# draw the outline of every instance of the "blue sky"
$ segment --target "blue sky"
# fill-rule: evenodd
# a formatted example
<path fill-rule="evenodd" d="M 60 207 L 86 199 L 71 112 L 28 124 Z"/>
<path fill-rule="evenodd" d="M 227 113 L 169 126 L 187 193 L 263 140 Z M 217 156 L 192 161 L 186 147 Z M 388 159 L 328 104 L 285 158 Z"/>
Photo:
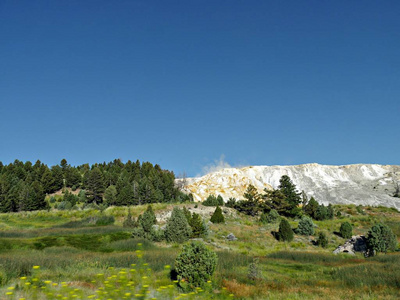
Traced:
<path fill-rule="evenodd" d="M 399 165 L 400 131 L 400 1 L 394 1 L 167 1 L 46 1 L 0 0 L 0 7 L 0 161 L 7 164 L 15 159 L 35 161 L 39 159 L 49 165 L 58 164 L 63 157 L 74 165 L 107 161 L 115 159 L 150 161 L 179 174 L 185 172 L 190 176 L 200 174 L 205 168 L 223 158 L 230 166 L 317 163 L 327 164 L 374 163 Z"/>

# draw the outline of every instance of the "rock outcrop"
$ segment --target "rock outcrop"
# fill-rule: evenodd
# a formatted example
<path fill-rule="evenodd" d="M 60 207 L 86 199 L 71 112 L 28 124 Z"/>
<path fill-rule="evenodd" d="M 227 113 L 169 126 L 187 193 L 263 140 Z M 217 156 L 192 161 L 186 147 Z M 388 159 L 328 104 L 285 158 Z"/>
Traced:
<path fill-rule="evenodd" d="M 342 253 L 356 254 L 355 253 L 355 252 L 359 252 L 366 253 L 367 249 L 366 239 L 365 236 L 359 235 L 358 236 L 354 236 L 350 239 L 344 244 L 340 246 L 332 252 L 335 254 Z"/>
<path fill-rule="evenodd" d="M 400 166 L 392 165 L 362 164 L 338 166 L 333 166 L 314 164 L 306 164 L 293 166 L 257 166 L 241 168 L 227 168 L 196 178 L 186 178 L 183 190 L 193 194 L 195 201 L 204 201 L 209 194 L 221 195 L 226 202 L 231 196 L 241 200 L 248 185 L 252 184 L 261 192 L 265 189 L 278 188 L 280 178 L 284 175 L 288 175 L 296 185 L 299 191 L 304 191 L 309 197 L 313 196 L 318 202 L 326 204 L 350 204 L 395 207 L 400 209 L 400 198 L 393 197 L 400 185 Z"/>

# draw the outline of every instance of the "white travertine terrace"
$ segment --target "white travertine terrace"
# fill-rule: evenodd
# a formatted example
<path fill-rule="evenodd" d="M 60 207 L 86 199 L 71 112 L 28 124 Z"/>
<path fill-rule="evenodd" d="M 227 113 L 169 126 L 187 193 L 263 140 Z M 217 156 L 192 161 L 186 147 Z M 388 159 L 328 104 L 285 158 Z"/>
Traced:
<path fill-rule="evenodd" d="M 204 201 L 209 194 L 221 195 L 226 202 L 231 196 L 237 199 L 243 199 L 243 195 L 248 185 L 252 184 L 261 192 L 265 189 L 278 188 L 281 175 L 288 175 L 296 185 L 299 191 L 303 191 L 309 196 L 314 196 L 318 202 L 326 204 L 354 204 L 395 207 L 400 209 L 400 198 L 393 197 L 396 187 L 400 182 L 400 166 L 392 165 L 360 164 L 339 166 L 323 165 L 314 163 L 290 166 L 253 166 L 241 168 L 227 168 L 199 177 L 186 179 L 184 191 L 193 194 L 195 201 Z"/>

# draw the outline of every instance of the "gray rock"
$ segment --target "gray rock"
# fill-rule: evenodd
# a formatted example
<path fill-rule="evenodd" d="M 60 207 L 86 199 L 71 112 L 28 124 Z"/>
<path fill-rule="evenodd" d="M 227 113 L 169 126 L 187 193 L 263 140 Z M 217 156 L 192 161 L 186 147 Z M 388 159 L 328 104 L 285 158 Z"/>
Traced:
<path fill-rule="evenodd" d="M 354 252 L 359 252 L 366 253 L 367 249 L 366 238 L 362 235 L 357 235 L 359 236 L 354 236 L 350 239 L 344 244 L 340 246 L 332 252 L 335 254 L 342 253 L 348 253 L 353 255 L 356 253 Z"/>
<path fill-rule="evenodd" d="M 237 240 L 237 239 L 233 233 L 231 233 L 227 235 L 226 239 L 230 240 L 228 241 L 233 241 Z"/>

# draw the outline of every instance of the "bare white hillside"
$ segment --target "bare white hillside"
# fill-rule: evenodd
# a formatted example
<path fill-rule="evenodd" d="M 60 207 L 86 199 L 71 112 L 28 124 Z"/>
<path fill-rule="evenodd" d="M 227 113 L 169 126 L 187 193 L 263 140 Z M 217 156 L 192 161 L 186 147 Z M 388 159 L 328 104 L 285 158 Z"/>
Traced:
<path fill-rule="evenodd" d="M 291 166 L 256 166 L 240 168 L 227 168 L 196 178 L 187 178 L 184 189 L 188 193 L 192 193 L 196 201 L 204 201 L 209 194 L 221 195 L 226 202 L 230 196 L 241 200 L 245 190 L 250 183 L 256 186 L 260 192 L 264 189 L 277 188 L 282 175 L 288 175 L 296 185 L 299 191 L 305 191 L 308 196 L 314 196 L 317 201 L 326 204 L 346 204 L 379 205 L 400 208 L 400 198 L 392 197 L 400 181 L 400 166 L 388 165 L 364 164 L 337 166 L 333 166 L 314 164 L 306 164 Z"/>

